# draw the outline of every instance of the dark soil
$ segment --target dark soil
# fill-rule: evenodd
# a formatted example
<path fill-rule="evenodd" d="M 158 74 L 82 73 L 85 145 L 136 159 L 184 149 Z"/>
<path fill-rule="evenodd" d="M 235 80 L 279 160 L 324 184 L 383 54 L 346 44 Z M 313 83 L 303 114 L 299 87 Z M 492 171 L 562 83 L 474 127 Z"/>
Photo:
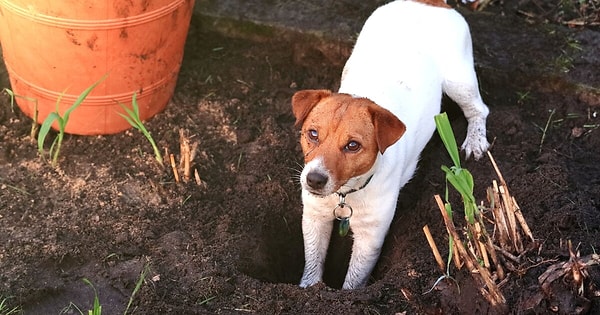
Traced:
<path fill-rule="evenodd" d="M 179 314 L 234 313 L 283 314 L 303 313 L 324 314 L 473 314 L 498 313 L 483 299 L 466 270 L 451 270 L 459 285 L 442 281 L 432 292 L 425 294 L 441 276 L 421 229 L 428 224 L 443 255 L 447 255 L 447 234 L 433 196 L 444 192 L 445 185 L 440 166 L 451 163 L 437 135 L 424 150 L 417 175 L 401 192 L 397 212 L 379 262 L 367 288 L 351 291 L 339 291 L 347 263 L 351 238 L 335 238 L 328 262 L 325 284 L 305 289 L 297 287 L 303 268 L 300 189 L 298 179 L 302 161 L 289 100 L 294 92 L 306 88 L 337 88 L 343 62 L 331 63 L 321 48 L 313 49 L 308 41 L 294 36 L 258 41 L 221 35 L 194 17 L 176 92 L 167 109 L 145 124 L 161 147 L 179 155 L 179 130 L 183 130 L 199 144 L 193 164 L 205 184 L 175 182 L 172 170 L 158 166 L 146 139 L 135 130 L 108 136 L 67 136 L 57 169 L 41 158 L 29 136 L 31 121 L 17 109 L 11 110 L 8 96 L 0 98 L 0 298 L 9 296 L 8 305 L 21 306 L 25 314 L 78 314 L 71 302 L 87 313 L 95 292 L 81 280 L 86 277 L 96 286 L 104 314 L 118 314 L 124 311 L 142 271 L 147 270 L 140 290 L 133 299 L 129 314 Z M 542 291 L 537 279 L 551 264 L 570 259 L 566 241 L 571 241 L 584 258 L 600 248 L 600 116 L 598 57 L 599 33 L 589 30 L 525 24 L 511 7 L 493 6 L 483 13 L 465 13 L 472 28 L 477 64 L 484 99 L 489 106 L 488 137 L 493 143 L 492 152 L 541 247 L 528 253 L 501 287 L 511 314 L 600 314 L 600 267 L 588 267 L 583 296 L 578 297 L 568 278 L 557 280 L 548 291 Z M 475 178 L 475 194 L 481 201 L 496 175 L 488 160 L 464 162 Z M 447 101 L 444 106 L 461 144 L 467 124 L 455 105 Z M 2 68 L 0 83 L 8 87 L 7 75 Z M 337 53 L 348 51 L 348 46 L 335 46 Z"/>

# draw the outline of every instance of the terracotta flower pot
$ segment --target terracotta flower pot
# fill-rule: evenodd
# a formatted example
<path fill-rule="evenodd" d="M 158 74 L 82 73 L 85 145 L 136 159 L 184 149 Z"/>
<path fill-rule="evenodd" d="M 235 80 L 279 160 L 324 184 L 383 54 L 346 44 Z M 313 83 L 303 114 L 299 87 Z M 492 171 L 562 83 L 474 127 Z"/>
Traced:
<path fill-rule="evenodd" d="M 95 88 L 82 105 L 72 113 L 65 132 L 86 135 L 117 133 L 131 127 L 118 113 L 124 113 L 118 102 L 131 106 L 132 94 L 136 92 L 142 121 L 147 119 L 164 109 L 172 95 L 183 56 L 184 45 L 195 0 L 54 0 L 50 1 L 28 0 L 0 0 L 0 38 L 4 59 L 13 91 L 19 95 L 37 99 L 40 124 L 56 107 L 56 100 L 62 95 L 59 110 L 61 115 L 76 99 L 81 92 L 108 73 L 108 78 Z M 16 100 L 22 111 L 30 117 L 34 117 L 35 103 L 21 99 Z"/>

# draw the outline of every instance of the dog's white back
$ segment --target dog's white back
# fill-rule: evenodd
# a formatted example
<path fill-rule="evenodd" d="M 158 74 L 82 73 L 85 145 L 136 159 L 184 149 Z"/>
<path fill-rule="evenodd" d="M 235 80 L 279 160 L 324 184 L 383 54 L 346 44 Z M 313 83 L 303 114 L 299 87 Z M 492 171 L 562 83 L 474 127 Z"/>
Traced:
<path fill-rule="evenodd" d="M 467 156 L 473 154 L 478 159 L 487 149 L 485 121 L 489 110 L 481 99 L 473 66 L 471 40 L 467 24 L 460 14 L 448 7 L 438 7 L 409 0 L 392 2 L 377 9 L 366 22 L 358 38 L 354 49 L 344 68 L 339 92 L 370 100 L 391 112 L 403 122 L 407 129 L 400 139 L 379 155 L 369 171 L 348 180 L 346 187 L 352 187 L 357 191 L 345 196 L 345 200 L 354 210 L 349 224 L 355 238 L 348 271 L 343 286 L 345 290 L 364 286 L 376 262 L 395 211 L 397 199 L 400 190 L 414 174 L 420 154 L 435 130 L 434 116 L 440 112 L 441 98 L 443 91 L 460 105 L 469 123 L 467 134 L 463 147 Z M 315 157 L 307 160 L 301 176 L 303 191 L 303 227 L 306 265 L 300 285 L 306 287 L 321 281 L 324 261 L 334 219 L 332 211 L 340 201 L 339 195 L 333 193 L 327 196 L 315 195 L 306 179 L 309 174 L 319 172 L 326 176 L 332 175 L 324 166 L 323 157 Z"/>
<path fill-rule="evenodd" d="M 406 126 L 406 133 L 403 139 L 413 139 L 408 149 L 414 150 L 409 159 L 416 159 L 435 130 L 433 116 L 439 113 L 442 91 L 448 92 L 452 98 L 457 97 L 459 102 L 469 96 L 458 96 L 452 91 L 465 89 L 465 94 L 479 95 L 477 81 L 473 67 L 472 46 L 469 28 L 463 17 L 452 8 L 436 7 L 411 0 L 392 2 L 376 10 L 365 23 L 353 51 L 344 68 L 339 92 L 365 97 L 396 114 Z M 485 149 L 475 148 L 476 154 L 481 155 Z M 464 115 L 469 119 L 472 110 L 467 110 Z M 483 102 L 477 102 L 476 113 Z"/>

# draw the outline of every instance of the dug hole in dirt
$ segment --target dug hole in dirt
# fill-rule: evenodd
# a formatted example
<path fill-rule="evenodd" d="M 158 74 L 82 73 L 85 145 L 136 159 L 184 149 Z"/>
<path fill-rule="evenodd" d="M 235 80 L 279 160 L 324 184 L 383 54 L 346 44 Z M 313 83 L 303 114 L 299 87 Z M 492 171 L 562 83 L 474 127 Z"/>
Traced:
<path fill-rule="evenodd" d="M 445 181 L 440 166 L 452 164 L 438 136 L 434 136 L 423 153 L 415 178 L 401 191 L 397 211 L 379 261 L 367 288 L 350 291 L 340 290 L 349 256 L 351 238 L 334 236 L 327 263 L 325 283 L 302 290 L 297 286 L 304 267 L 299 176 L 302 159 L 290 103 L 294 91 L 311 88 L 337 88 L 343 62 L 350 52 L 352 41 L 311 34 L 196 14 L 193 19 L 176 92 L 168 108 L 145 124 L 161 148 L 173 154 L 180 173 L 181 135 L 189 141 L 192 153 L 190 181 L 177 181 L 171 166 L 159 167 L 145 138 L 135 130 L 108 136 L 66 136 L 58 168 L 38 156 L 36 145 L 29 137 L 31 122 L 3 95 L 0 99 L 0 296 L 26 314 L 78 314 L 74 304 L 83 312 L 91 308 L 95 291 L 81 280 L 85 277 L 95 286 L 104 314 L 122 314 L 132 298 L 128 314 L 497 314 L 600 314 L 600 269 L 593 257 L 600 247 L 600 166 L 599 33 L 593 29 L 530 23 L 517 13 L 516 2 L 507 1 L 476 13 L 461 10 L 471 27 L 478 75 L 484 100 L 489 105 L 488 138 L 493 144 L 491 150 L 511 193 L 515 197 L 536 241 L 524 241 L 526 252 L 514 261 L 509 259 L 506 280 L 497 282 L 506 300 L 506 308 L 492 308 L 467 269 L 450 267 L 453 280 L 436 281 L 442 275 L 421 228 L 427 224 L 444 260 L 448 253 L 448 233 L 433 195 L 445 193 Z M 477 202 L 486 200 L 486 189 L 498 178 L 489 160 L 463 162 L 474 176 Z M 332 16 L 363 21 L 380 2 L 372 1 L 356 6 L 331 5 Z M 448 113 L 459 144 L 464 138 L 466 122 L 456 105 L 446 100 L 442 109 Z M 539 278 L 552 268 L 567 268 L 544 282 Z M 583 279 L 577 283 L 572 277 L 576 261 L 581 268 Z M 461 217 L 459 195 L 452 199 L 456 217 Z M 8 88 L 7 71 L 0 67 L 0 84 Z M 349 39 L 360 30 L 351 28 Z M 134 290 L 141 276 L 141 289 Z"/>

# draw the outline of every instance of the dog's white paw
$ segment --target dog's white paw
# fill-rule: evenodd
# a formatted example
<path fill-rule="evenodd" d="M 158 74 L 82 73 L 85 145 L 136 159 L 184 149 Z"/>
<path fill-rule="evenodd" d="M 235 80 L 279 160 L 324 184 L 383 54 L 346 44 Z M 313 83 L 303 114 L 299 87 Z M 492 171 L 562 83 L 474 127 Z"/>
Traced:
<path fill-rule="evenodd" d="M 366 286 L 366 283 L 352 282 L 345 281 L 343 284 L 343 285 L 342 289 L 347 290 L 351 290 L 361 288 Z"/>
<path fill-rule="evenodd" d="M 318 283 L 321 280 L 315 279 L 308 279 L 302 278 L 302 279 L 299 285 L 302 288 L 306 288 L 314 285 Z"/>
<path fill-rule="evenodd" d="M 474 118 L 469 121 L 467 131 L 467 135 L 465 140 L 461 147 L 461 149 L 465 151 L 465 158 L 468 159 L 472 154 L 476 160 L 479 160 L 485 153 L 488 149 L 490 145 L 486 137 L 486 132 L 485 119 L 478 118 Z"/>

